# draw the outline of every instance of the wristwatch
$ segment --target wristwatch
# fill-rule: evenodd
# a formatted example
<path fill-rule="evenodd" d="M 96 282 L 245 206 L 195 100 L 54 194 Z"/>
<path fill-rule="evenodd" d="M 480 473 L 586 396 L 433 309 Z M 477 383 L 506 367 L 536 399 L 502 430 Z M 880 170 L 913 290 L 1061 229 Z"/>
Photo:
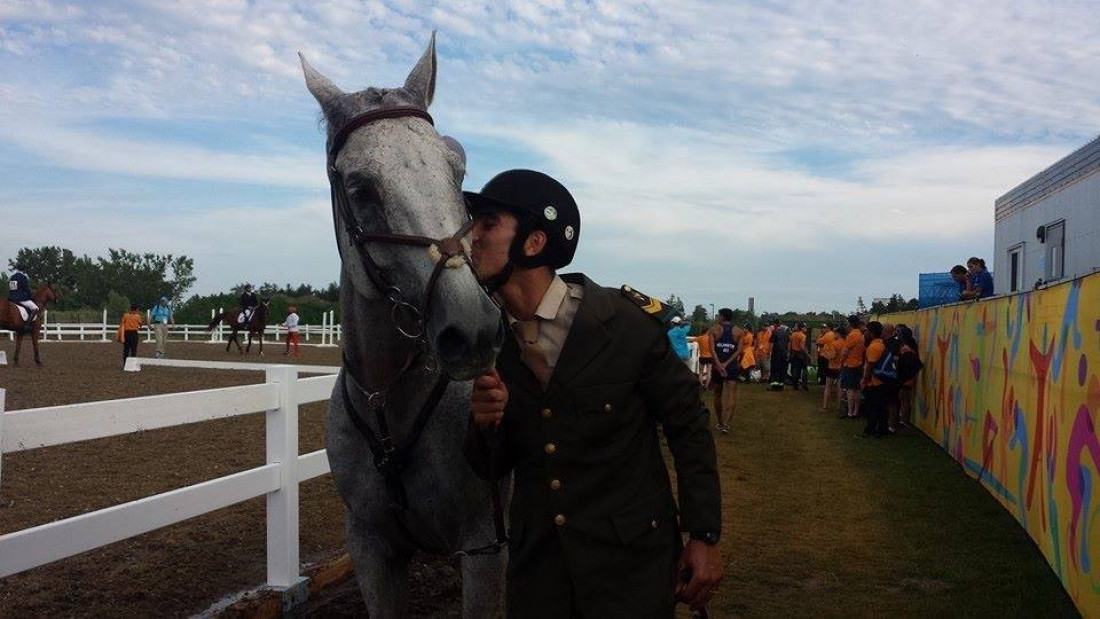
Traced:
<path fill-rule="evenodd" d="M 702 541 L 708 545 L 713 546 L 718 544 L 720 536 L 719 532 L 692 532 L 690 535 L 690 539 Z"/>

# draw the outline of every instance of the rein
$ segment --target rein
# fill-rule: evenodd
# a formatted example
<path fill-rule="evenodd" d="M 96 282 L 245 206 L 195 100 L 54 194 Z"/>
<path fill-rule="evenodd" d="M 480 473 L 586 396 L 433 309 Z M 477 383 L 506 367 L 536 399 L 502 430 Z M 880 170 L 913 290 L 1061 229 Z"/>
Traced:
<path fill-rule="evenodd" d="M 471 218 L 452 235 L 438 239 L 425 236 L 394 233 L 367 233 L 353 214 L 343 177 L 336 165 L 337 156 L 353 132 L 376 121 L 406 117 L 419 118 L 435 126 L 428 111 L 412 106 L 401 106 L 370 111 L 355 117 L 332 136 L 327 149 L 327 172 L 330 182 L 334 227 L 341 220 L 364 270 L 373 286 L 390 303 L 390 317 L 394 329 L 411 343 L 401 368 L 393 378 L 381 388 L 372 392 L 360 385 L 352 372 L 344 372 L 342 387 L 345 412 L 356 428 L 365 438 L 376 468 L 385 480 L 391 508 L 396 514 L 396 521 L 408 540 L 420 547 L 402 519 L 409 506 L 408 495 L 401 474 L 407 468 L 413 448 L 449 385 L 449 380 L 441 371 L 417 416 L 411 432 L 402 444 L 397 444 L 386 420 L 385 410 L 390 390 L 405 376 L 418 367 L 421 357 L 427 358 L 422 366 L 432 372 L 437 369 L 434 358 L 430 355 L 425 326 L 431 314 L 435 288 L 444 269 L 470 266 L 469 244 L 464 240 L 475 222 Z M 368 248 L 372 244 L 424 247 L 434 265 L 419 304 L 406 300 L 403 292 L 373 258 Z M 490 483 L 497 540 L 487 546 L 455 552 L 453 558 L 497 553 L 507 545 L 508 538 L 504 526 L 502 499 L 492 462 L 496 459 L 490 455 Z M 367 399 L 367 405 L 374 410 L 378 434 L 368 425 L 352 405 L 347 386 L 348 378 Z M 343 251 L 337 233 L 337 247 L 343 260 Z M 344 355 L 343 366 L 352 369 L 350 362 Z"/>

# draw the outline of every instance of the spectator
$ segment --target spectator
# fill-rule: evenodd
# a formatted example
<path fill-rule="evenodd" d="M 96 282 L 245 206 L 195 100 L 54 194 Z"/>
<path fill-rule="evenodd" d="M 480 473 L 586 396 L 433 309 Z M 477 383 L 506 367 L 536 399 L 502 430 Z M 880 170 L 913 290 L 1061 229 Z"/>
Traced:
<path fill-rule="evenodd" d="M 883 383 L 887 424 L 887 431 L 891 434 L 896 434 L 899 412 L 899 403 L 898 399 L 899 389 L 896 381 Z M 895 363 L 900 352 L 900 343 L 897 338 L 895 326 L 890 323 L 882 323 L 882 339 L 887 352 L 892 355 Z"/>
<path fill-rule="evenodd" d="M 911 417 L 913 394 L 917 377 L 923 366 L 919 356 L 917 342 L 911 329 L 904 325 L 899 325 L 897 329 L 900 346 L 897 366 L 899 385 L 899 414 L 898 427 L 903 429 L 909 427 L 912 422 Z"/>
<path fill-rule="evenodd" d="M 118 340 L 123 343 L 123 369 L 125 369 L 125 363 L 127 358 L 131 356 L 137 356 L 138 337 L 138 333 L 144 322 L 143 317 L 140 311 L 138 304 L 132 304 L 129 311 L 122 316 L 118 331 Z"/>
<path fill-rule="evenodd" d="M 874 374 L 874 370 L 887 352 L 883 337 L 883 325 L 875 320 L 866 324 L 870 340 L 866 348 L 866 361 L 863 366 L 862 371 L 861 386 L 864 398 L 864 414 L 867 420 L 864 430 L 865 436 L 880 438 L 888 434 L 886 417 L 887 393 L 888 386 Z"/>
<path fill-rule="evenodd" d="M 808 371 L 809 357 L 807 347 L 807 337 L 804 324 L 800 322 L 795 324 L 794 330 L 789 337 L 789 354 L 791 373 L 791 383 L 796 390 L 800 387 L 808 392 Z"/>
<path fill-rule="evenodd" d="M 821 354 L 824 346 L 835 338 L 832 324 L 827 324 L 823 326 L 822 334 L 815 340 L 816 350 L 817 375 L 818 385 L 825 385 L 827 380 L 826 373 L 828 366 L 829 360 Z"/>
<path fill-rule="evenodd" d="M 847 332 L 845 326 L 841 325 L 834 329 L 831 329 L 828 335 L 832 335 L 831 339 L 823 337 L 824 342 L 821 346 L 820 351 L 822 355 L 828 362 L 827 367 L 823 372 L 826 380 L 820 412 L 828 412 L 829 392 L 837 391 L 838 404 L 841 403 L 838 383 L 843 360 L 841 349 Z"/>
<path fill-rule="evenodd" d="M 771 340 L 772 330 L 770 326 L 762 326 L 757 333 L 757 344 L 756 355 L 761 376 L 760 380 L 766 383 L 770 380 L 771 366 L 771 353 L 772 347 Z"/>
<path fill-rule="evenodd" d="M 699 373 L 698 375 L 702 389 L 707 390 L 711 387 L 713 368 L 713 339 L 709 329 L 701 334 L 689 339 L 695 341 L 699 349 Z"/>
<path fill-rule="evenodd" d="M 691 355 L 687 340 L 687 336 L 691 328 L 690 322 L 686 324 L 680 316 L 674 316 L 671 320 L 671 325 L 667 333 L 674 352 L 678 355 L 680 359 L 686 363 L 690 361 Z"/>
<path fill-rule="evenodd" d="M 163 358 L 166 350 L 167 333 L 169 324 L 175 324 L 173 312 L 167 297 L 162 296 L 156 305 L 151 309 L 151 319 L 154 331 L 156 343 L 155 358 Z"/>
<path fill-rule="evenodd" d="M 299 357 L 299 317 L 294 306 L 289 306 L 287 309 L 288 314 L 283 324 L 287 331 L 286 345 L 286 349 L 283 354 L 285 356 L 291 354 L 291 347 L 293 344 L 293 356 Z"/>
<path fill-rule="evenodd" d="M 718 321 L 711 331 L 715 357 L 714 369 L 717 375 L 713 377 L 715 394 L 714 403 L 717 420 L 715 429 L 724 434 L 728 434 L 730 430 L 729 424 L 735 411 L 737 392 L 737 341 L 732 323 L 733 313 L 730 308 L 721 308 L 718 313 Z"/>
<path fill-rule="evenodd" d="M 847 414 L 840 417 L 850 419 L 859 417 L 861 396 L 860 389 L 861 378 L 863 373 L 865 345 L 863 333 L 861 329 L 862 321 L 858 316 L 853 315 L 848 317 L 849 332 L 845 338 L 841 352 L 843 363 L 840 379 L 841 387 L 845 392 L 847 400 Z"/>
<path fill-rule="evenodd" d="M 982 299 L 994 295 L 994 285 L 992 276 L 987 269 L 984 260 L 976 257 L 971 257 L 967 262 L 967 268 L 969 272 L 969 287 L 959 297 L 963 299 Z"/>
<path fill-rule="evenodd" d="M 770 384 L 790 384 L 787 368 L 788 362 L 788 353 L 790 341 L 788 328 L 777 319 L 772 324 L 770 343 L 771 345 Z"/>
<path fill-rule="evenodd" d="M 749 382 L 750 378 L 751 370 L 756 367 L 756 362 L 753 343 L 754 341 L 751 324 L 746 324 L 743 333 L 739 342 L 739 352 L 741 356 L 739 364 L 741 378 L 743 382 Z"/>
<path fill-rule="evenodd" d="M 951 276 L 958 286 L 958 300 L 964 300 L 964 295 L 969 288 L 969 281 L 967 269 L 962 265 L 954 265 L 950 271 Z"/>

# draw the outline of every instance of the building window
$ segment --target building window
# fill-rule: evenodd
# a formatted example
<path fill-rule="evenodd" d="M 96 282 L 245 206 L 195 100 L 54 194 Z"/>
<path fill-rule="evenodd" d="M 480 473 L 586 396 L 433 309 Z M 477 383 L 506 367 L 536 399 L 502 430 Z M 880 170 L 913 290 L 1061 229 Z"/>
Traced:
<path fill-rule="evenodd" d="M 1020 244 L 1008 250 L 1009 266 L 1009 278 L 1010 292 L 1016 292 L 1023 289 L 1023 277 L 1024 271 L 1023 267 L 1024 253 L 1024 245 Z"/>
<path fill-rule="evenodd" d="M 1065 221 L 1063 220 L 1046 226 L 1045 239 L 1045 260 L 1046 264 L 1045 281 L 1050 282 L 1062 279 L 1065 274 Z"/>

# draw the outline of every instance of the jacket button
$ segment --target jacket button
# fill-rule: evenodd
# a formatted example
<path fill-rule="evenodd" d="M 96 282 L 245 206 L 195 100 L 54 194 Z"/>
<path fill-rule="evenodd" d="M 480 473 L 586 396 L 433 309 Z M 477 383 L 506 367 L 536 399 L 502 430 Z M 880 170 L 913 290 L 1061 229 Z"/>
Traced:
<path fill-rule="evenodd" d="M 613 409 L 612 405 L 610 403 L 606 403 L 608 404 L 605 404 L 604 409 L 605 412 L 611 412 Z"/>
<path fill-rule="evenodd" d="M 563 526 L 566 524 L 566 520 L 565 515 L 559 514 L 554 517 L 554 523 L 558 526 Z"/>
<path fill-rule="evenodd" d="M 547 443 L 544 448 L 545 452 L 549 455 L 553 455 L 556 451 L 556 447 L 555 444 L 551 443 Z"/>
<path fill-rule="evenodd" d="M 656 529 L 658 528 L 658 524 L 657 520 L 652 520 L 650 524 L 652 529 Z"/>
<path fill-rule="evenodd" d="M 545 419 L 549 419 L 552 417 L 552 413 L 551 409 L 547 408 L 543 408 L 541 412 L 541 416 Z"/>
<path fill-rule="evenodd" d="M 560 490 L 562 486 L 562 485 L 561 481 L 557 479 L 553 479 L 550 483 L 550 488 L 555 491 Z"/>

